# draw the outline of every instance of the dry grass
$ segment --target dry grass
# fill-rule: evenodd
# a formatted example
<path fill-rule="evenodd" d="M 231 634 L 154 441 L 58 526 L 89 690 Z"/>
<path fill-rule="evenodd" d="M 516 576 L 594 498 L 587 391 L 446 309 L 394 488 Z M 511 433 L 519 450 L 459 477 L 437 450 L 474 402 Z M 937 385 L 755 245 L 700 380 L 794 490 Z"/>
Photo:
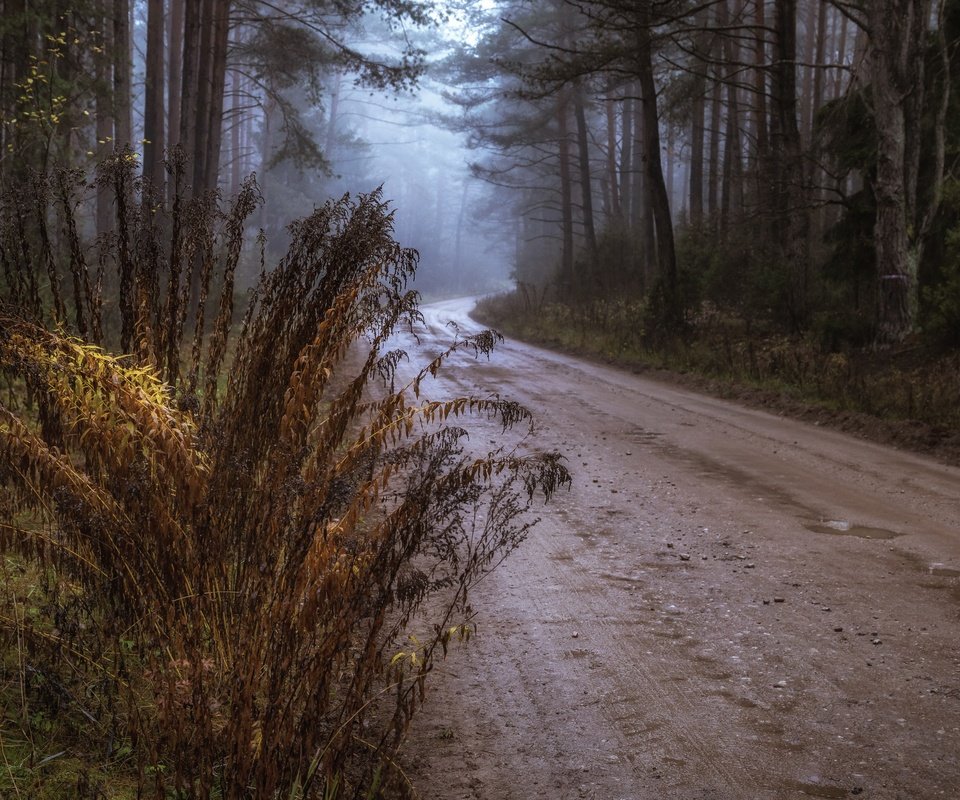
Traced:
<path fill-rule="evenodd" d="M 498 448 L 482 453 L 465 452 L 463 419 L 479 415 L 506 429 L 530 424 L 526 410 L 501 399 L 427 397 L 451 351 L 490 352 L 497 338 L 491 332 L 457 340 L 404 383 L 397 371 L 406 354 L 386 347 L 396 327 L 417 321 L 416 294 L 406 288 L 417 258 L 392 240 L 392 217 L 377 193 L 330 203 L 292 225 L 291 249 L 275 269 L 264 273 L 249 301 L 235 345 L 230 345 L 235 273 L 245 240 L 244 223 L 259 201 L 252 181 L 224 213 L 213 196 L 174 205 L 169 214 L 133 182 L 130 158 L 122 154 L 100 174 L 117 195 L 117 233 L 100 243 L 98 267 L 88 268 L 75 211 L 82 181 L 65 173 L 23 195 L 6 198 L 0 226 L 4 297 L 0 310 L 0 367 L 10 388 L 0 406 L 0 487 L 2 548 L 49 583 L 36 622 L 6 619 L 14 661 L 5 665 L 8 680 L 22 679 L 29 669 L 48 670 L 63 687 L 84 687 L 101 701 L 88 720 L 103 753 L 125 748 L 135 768 L 133 782 L 144 796 L 193 798 L 358 797 L 377 794 L 403 780 L 391 767 L 391 754 L 421 700 L 427 672 L 451 639 L 466 635 L 467 596 L 474 583 L 522 540 L 531 522 L 522 515 L 537 490 L 548 495 L 569 479 L 559 456 Z M 428 635 L 411 648 L 403 631 L 428 598 L 443 598 Z M 58 287 L 70 275 L 71 303 Z M 87 797 L 101 791 L 87 773 Z M 109 324 L 111 299 L 120 324 Z M 37 700 L 24 690 L 22 709 Z"/>

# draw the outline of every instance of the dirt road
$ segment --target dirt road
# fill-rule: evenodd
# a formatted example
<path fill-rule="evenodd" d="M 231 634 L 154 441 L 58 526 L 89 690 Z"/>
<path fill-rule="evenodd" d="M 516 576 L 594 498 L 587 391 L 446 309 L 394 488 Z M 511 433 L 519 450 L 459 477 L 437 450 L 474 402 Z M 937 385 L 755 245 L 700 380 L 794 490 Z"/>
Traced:
<path fill-rule="evenodd" d="M 527 405 L 539 417 L 538 445 L 567 453 L 575 484 L 547 507 L 532 537 L 474 595 L 480 635 L 440 664 L 426 704 L 403 751 L 403 763 L 423 798 L 595 798 L 599 800 L 662 798 L 960 798 L 960 470 L 825 430 L 510 341 L 489 361 L 457 360 L 447 372 L 451 392 L 498 393 Z M 429 306 L 422 346 L 428 351 L 448 340 L 447 318 L 471 328 L 464 300 Z"/>

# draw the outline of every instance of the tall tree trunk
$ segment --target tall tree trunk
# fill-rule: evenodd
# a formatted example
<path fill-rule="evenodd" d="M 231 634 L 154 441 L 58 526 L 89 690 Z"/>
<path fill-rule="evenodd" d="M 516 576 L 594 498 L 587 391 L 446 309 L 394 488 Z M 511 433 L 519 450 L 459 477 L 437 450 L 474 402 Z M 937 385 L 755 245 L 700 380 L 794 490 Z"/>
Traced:
<path fill-rule="evenodd" d="M 634 166 L 632 195 L 633 199 L 631 222 L 634 233 L 639 239 L 641 251 L 642 286 L 646 292 L 655 282 L 657 271 L 656 231 L 653 214 L 653 201 L 651 193 L 651 183 L 648 175 L 646 162 L 648 157 L 645 140 L 646 134 L 644 117 L 645 102 L 642 96 L 635 106 L 634 132 L 635 130 L 633 160 Z"/>
<path fill-rule="evenodd" d="M 622 100 L 622 126 L 620 172 L 620 204 L 622 213 L 628 220 L 631 214 L 630 179 L 633 168 L 632 157 L 634 143 L 633 128 L 633 100 L 628 96 Z"/>
<path fill-rule="evenodd" d="M 164 173 L 163 154 L 165 142 L 164 83 L 164 0 L 149 0 L 148 7 L 144 121 L 144 147 L 143 174 L 150 182 L 158 197 L 161 197 L 164 187 L 163 177 Z"/>
<path fill-rule="evenodd" d="M 574 243 L 570 144 L 567 115 L 567 97 L 562 93 L 558 105 L 559 165 L 561 209 L 562 243 L 560 281 L 562 295 L 571 296 L 573 292 L 574 272 Z"/>
<path fill-rule="evenodd" d="M 193 177 L 194 192 L 201 193 L 207 188 L 206 181 L 208 176 L 206 161 L 209 145 L 211 96 L 212 92 L 214 23 L 214 7 L 216 0 L 196 0 L 200 13 L 196 76 L 196 104 L 194 108 L 195 114 L 191 121 L 194 127 L 194 135 L 190 154 L 194 162 Z"/>
<path fill-rule="evenodd" d="M 640 84 L 643 110 L 643 134 L 646 175 L 650 183 L 654 219 L 656 227 L 659 276 L 663 297 L 663 322 L 668 329 L 675 329 L 683 319 L 678 286 L 676 257 L 672 218 L 662 168 L 657 95 L 653 72 L 649 6 L 645 5 L 641 12 L 641 24 L 638 34 L 636 66 Z"/>
<path fill-rule="evenodd" d="M 923 47 L 930 11 L 930 0 L 897 0 L 889 3 L 868 5 L 869 46 L 875 124 L 878 138 L 876 176 L 873 187 L 877 205 L 874 233 L 879 284 L 877 320 L 877 339 L 882 345 L 902 341 L 914 328 L 917 285 L 917 252 L 909 237 L 908 228 L 915 224 L 920 132 L 920 111 L 923 101 Z"/>
<path fill-rule="evenodd" d="M 704 143 L 706 76 L 707 66 L 704 59 L 698 55 L 706 50 L 705 33 L 698 33 L 695 41 L 694 72 L 691 106 L 691 151 L 689 167 L 689 209 L 691 225 L 696 228 L 702 224 L 703 219 Z"/>
<path fill-rule="evenodd" d="M 132 70 L 130 8 L 129 0 L 113 0 L 113 61 L 115 145 L 119 148 L 131 147 L 133 142 L 132 127 Z"/>
<path fill-rule="evenodd" d="M 617 128 L 615 108 L 615 102 L 611 97 L 604 101 L 606 116 L 607 148 L 606 160 L 607 168 L 607 178 L 609 185 L 610 202 L 609 209 L 610 215 L 615 218 L 620 218 L 621 212 L 617 166 Z"/>
<path fill-rule="evenodd" d="M 805 22 L 805 33 L 804 46 L 801 59 L 805 64 L 802 68 L 803 79 L 801 96 L 803 103 L 802 110 L 801 141 L 805 147 L 809 148 L 809 144 L 812 139 L 812 132 L 813 114 L 815 110 L 813 102 L 813 85 L 815 73 L 819 71 L 814 65 L 816 61 L 814 54 L 818 41 L 824 41 L 824 31 L 818 28 L 818 7 L 825 7 L 825 0 L 808 0 Z"/>
<path fill-rule="evenodd" d="M 339 114 L 340 99 L 342 83 L 342 73 L 336 72 L 334 80 L 334 84 L 331 93 L 330 107 L 328 117 L 324 151 L 324 156 L 328 161 L 332 161 L 337 139 L 337 130 Z"/>
<path fill-rule="evenodd" d="M 594 220 L 592 182 L 589 153 L 589 137 L 581 87 L 577 86 L 574 90 L 573 102 L 577 131 L 578 157 L 584 230 L 592 271 L 596 273 L 598 257 L 598 251 Z"/>
<path fill-rule="evenodd" d="M 803 325 L 807 313 L 808 271 L 806 240 L 808 231 L 807 206 L 802 197 L 802 169 L 800 139 L 797 115 L 796 68 L 796 46 L 797 0 L 775 0 L 775 60 L 774 64 L 772 137 L 775 184 L 774 220 L 781 257 L 788 271 L 788 311 L 791 316 L 791 324 L 798 329 Z"/>
<path fill-rule="evenodd" d="M 739 103 L 737 80 L 737 66 L 740 62 L 739 43 L 730 36 L 724 38 L 725 82 L 727 94 L 727 109 L 726 132 L 724 144 L 722 198 L 721 202 L 720 225 L 721 233 L 726 231 L 731 214 L 739 214 L 742 208 L 741 153 Z M 729 16 L 726 0 L 717 6 L 721 27 L 726 28 L 729 24 Z"/>
<path fill-rule="evenodd" d="M 722 83 L 719 64 L 721 58 L 720 37 L 715 34 L 710 48 L 711 72 L 711 94 L 709 140 L 709 169 L 707 179 L 707 209 L 711 227 L 716 225 L 719 206 L 720 150 L 721 129 Z M 715 8 L 715 25 L 720 26 L 720 7 L 724 3 L 719 3 Z"/>
<path fill-rule="evenodd" d="M 226 75 L 226 67 L 229 37 L 230 0 L 214 0 L 213 15 L 213 47 L 210 77 L 209 115 L 207 125 L 207 151 L 204 158 L 205 169 L 204 186 L 207 190 L 215 190 L 218 184 L 222 140 Z"/>
<path fill-rule="evenodd" d="M 168 101 L 167 138 L 168 146 L 172 147 L 180 143 L 181 133 L 180 116 L 180 105 L 182 97 L 183 52 L 184 40 L 184 0 L 171 0 L 170 5 L 168 36 Z"/>
<path fill-rule="evenodd" d="M 200 0 L 191 0 L 184 5 L 184 30 L 182 54 L 182 67 L 179 109 L 180 116 L 179 120 L 180 126 L 178 140 L 186 156 L 192 160 L 195 156 L 196 125 L 197 117 L 198 57 L 200 30 Z"/>
<path fill-rule="evenodd" d="M 97 144 L 96 153 L 97 161 L 101 162 L 111 154 L 115 137 L 114 117 L 113 68 L 110 54 L 112 50 L 112 25 L 106 24 L 113 16 L 112 1 L 109 10 L 104 2 L 99 6 L 96 27 L 100 31 L 99 44 L 102 52 L 95 55 L 95 63 L 97 87 L 96 104 L 96 134 Z M 98 235 L 113 230 L 114 211 L 113 206 L 113 193 L 107 184 L 97 186 L 96 228 Z"/>
<path fill-rule="evenodd" d="M 840 26 L 839 39 L 837 47 L 837 59 L 840 65 L 846 65 L 848 22 L 846 15 L 840 14 Z M 844 87 L 844 81 L 845 69 L 841 66 L 836 69 L 833 88 L 833 99 L 839 99 L 842 95 Z"/>
<path fill-rule="evenodd" d="M 242 152 L 242 141 L 243 115 L 241 93 L 241 74 L 237 71 L 233 71 L 231 77 L 231 143 L 230 147 L 231 163 L 231 172 L 230 191 L 231 195 L 236 195 L 239 190 L 243 175 Z"/>
<path fill-rule="evenodd" d="M 757 177 L 757 206 L 761 209 L 765 208 L 769 194 L 768 156 L 769 152 L 767 94 L 768 72 L 765 0 L 755 0 L 754 84 L 755 105 L 754 110 L 755 138 L 756 144 L 754 166 Z"/>

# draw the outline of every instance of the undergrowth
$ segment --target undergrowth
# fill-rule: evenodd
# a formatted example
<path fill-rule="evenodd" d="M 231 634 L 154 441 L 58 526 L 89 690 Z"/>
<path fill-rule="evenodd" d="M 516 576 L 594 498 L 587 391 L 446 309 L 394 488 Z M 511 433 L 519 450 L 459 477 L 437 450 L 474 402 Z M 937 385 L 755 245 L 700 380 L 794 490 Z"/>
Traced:
<path fill-rule="evenodd" d="M 665 341 L 650 333 L 647 308 L 642 299 L 598 299 L 576 305 L 532 300 L 530 293 L 515 292 L 483 299 L 474 313 L 482 321 L 524 339 L 597 356 L 628 365 L 644 364 L 678 372 L 691 372 L 730 383 L 778 391 L 834 409 L 861 412 L 890 420 L 915 420 L 942 429 L 960 432 L 960 353 L 930 351 L 917 344 L 886 353 L 865 349 L 832 350 L 809 337 L 788 335 L 740 320 L 707 304 L 688 320 L 685 335 Z"/>
<path fill-rule="evenodd" d="M 282 261 L 259 278 L 234 337 L 234 276 L 242 252 L 253 244 L 244 225 L 260 200 L 252 180 L 225 211 L 213 195 L 175 201 L 168 210 L 134 179 L 135 160 L 122 153 L 101 168 L 99 182 L 116 196 L 116 229 L 91 247 L 82 235 L 88 188 L 78 173 L 62 172 L 5 196 L 0 211 L 0 372 L 0 544 L 8 577 L 2 613 L 4 699 L 0 780 L 5 796 L 39 797 L 46 769 L 71 762 L 56 775 L 73 786 L 61 796 L 116 797 L 203 798 L 376 797 L 404 783 L 391 758 L 423 695 L 426 675 L 451 641 L 470 635 L 469 593 L 475 582 L 521 542 L 533 521 L 524 514 L 536 492 L 548 495 L 570 480 L 559 455 L 525 450 L 531 418 L 524 408 L 501 398 L 431 398 L 429 390 L 453 351 L 488 355 L 498 339 L 492 332 L 459 338 L 420 369 L 411 367 L 390 336 L 419 320 L 416 293 L 407 288 L 417 256 L 392 240 L 393 217 L 377 193 L 328 203 L 290 226 L 292 244 Z M 466 420 L 474 416 L 521 433 L 488 451 L 467 446 Z M 178 184 L 183 168 L 176 157 L 168 167 Z M 416 616 L 421 635 L 412 641 L 407 628 Z"/>

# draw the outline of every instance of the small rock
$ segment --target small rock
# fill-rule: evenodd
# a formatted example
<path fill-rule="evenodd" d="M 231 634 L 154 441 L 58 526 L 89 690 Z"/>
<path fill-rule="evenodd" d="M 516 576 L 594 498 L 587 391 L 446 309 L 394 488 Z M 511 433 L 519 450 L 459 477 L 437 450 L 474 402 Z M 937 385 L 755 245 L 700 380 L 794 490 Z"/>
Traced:
<path fill-rule="evenodd" d="M 753 569 L 755 568 L 755 564 L 753 563 L 748 563 L 745 565 L 745 569 Z"/>
<path fill-rule="evenodd" d="M 681 561 L 689 561 L 691 558 L 690 554 L 684 553 L 680 553 L 679 557 Z"/>
<path fill-rule="evenodd" d="M 579 634 L 577 631 L 574 631 L 571 635 L 572 638 L 578 638 Z"/>
<path fill-rule="evenodd" d="M 779 681 L 778 681 L 774 684 L 775 688 L 786 688 L 788 684 L 786 680 L 781 680 Z"/>
<path fill-rule="evenodd" d="M 878 645 L 882 644 L 882 640 L 878 638 L 876 638 L 871 640 L 873 645 Z"/>
<path fill-rule="evenodd" d="M 785 598 L 783 597 L 774 597 L 773 599 L 774 603 L 783 603 L 785 602 Z"/>
<path fill-rule="evenodd" d="M 674 548 L 674 544 L 672 543 L 667 543 L 667 545 L 666 545 L 668 549 L 672 549 Z"/>
<path fill-rule="evenodd" d="M 768 605 L 770 604 L 770 600 L 769 599 L 765 599 L 763 600 L 762 601 L 763 605 Z"/>
<path fill-rule="evenodd" d="M 844 628 L 840 627 L 834 627 L 834 632 L 842 632 Z"/>

